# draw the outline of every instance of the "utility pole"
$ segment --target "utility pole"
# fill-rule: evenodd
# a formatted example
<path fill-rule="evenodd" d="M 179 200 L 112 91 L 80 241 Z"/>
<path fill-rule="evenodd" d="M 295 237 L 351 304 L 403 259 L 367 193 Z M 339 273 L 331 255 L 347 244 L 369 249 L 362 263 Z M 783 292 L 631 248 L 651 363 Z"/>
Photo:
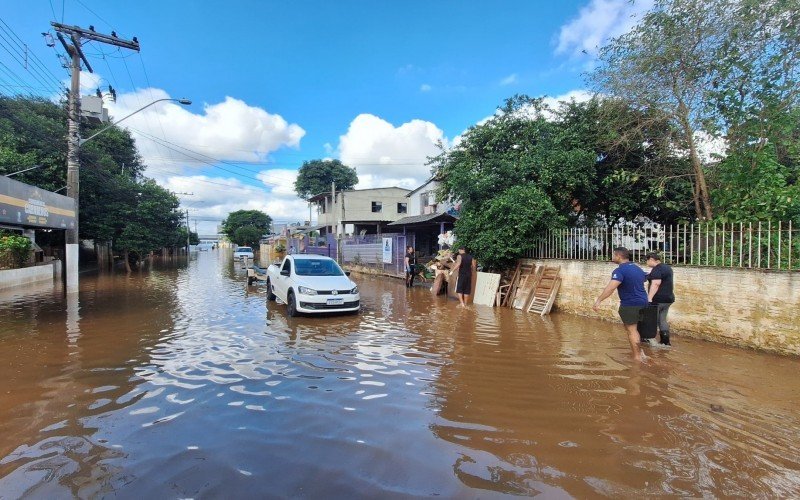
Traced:
<path fill-rule="evenodd" d="M 186 213 L 186 221 L 187 237 L 186 244 L 187 260 L 190 252 L 190 230 L 189 215 L 189 211 L 187 208 Z"/>
<path fill-rule="evenodd" d="M 332 226 L 334 233 L 338 235 L 338 226 L 335 207 L 336 205 L 336 198 L 335 181 L 331 181 L 331 186 L 332 199 L 331 208 L 331 213 L 333 217 L 333 222 Z"/>
<path fill-rule="evenodd" d="M 130 41 L 118 38 L 115 32 L 110 35 L 98 33 L 93 30 L 86 30 L 79 27 L 53 22 L 51 24 L 64 48 L 71 57 L 71 84 L 68 102 L 68 139 L 67 162 L 67 196 L 75 200 L 76 209 L 75 216 L 75 227 L 66 230 L 66 260 L 65 264 L 66 280 L 66 289 L 68 293 L 77 292 L 79 288 L 78 273 L 79 243 L 79 200 L 80 182 L 79 177 L 80 165 L 80 75 L 82 60 L 89 73 L 93 71 L 82 50 L 82 41 L 94 41 L 129 49 L 139 52 L 139 43 L 135 37 Z"/>

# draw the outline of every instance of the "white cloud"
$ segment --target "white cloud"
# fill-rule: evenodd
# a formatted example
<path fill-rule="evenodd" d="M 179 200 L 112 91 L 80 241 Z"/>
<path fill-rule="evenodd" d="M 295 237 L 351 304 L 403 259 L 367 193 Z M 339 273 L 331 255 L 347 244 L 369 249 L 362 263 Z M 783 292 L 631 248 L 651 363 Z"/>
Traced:
<path fill-rule="evenodd" d="M 426 166 L 427 157 L 436 155 L 440 152 L 436 145 L 440 141 L 445 145 L 449 143 L 441 129 L 431 122 L 415 119 L 396 127 L 381 118 L 371 114 L 360 114 L 351 122 L 346 134 L 340 136 L 339 153 L 341 161 L 357 170 L 359 177 L 359 188 L 395 186 L 410 188 L 415 188 L 430 176 L 430 168 Z"/>
<path fill-rule="evenodd" d="M 297 172 L 292 170 L 274 169 L 259 172 L 256 176 L 264 182 L 275 183 L 279 185 L 267 187 L 246 184 L 235 178 L 210 177 L 205 175 L 170 176 L 160 179 L 159 184 L 174 192 L 193 193 L 193 196 L 181 196 L 183 208 L 190 208 L 190 220 L 198 219 L 198 229 L 201 234 L 215 233 L 217 225 L 231 212 L 242 209 L 263 211 L 277 221 L 284 222 L 306 221 L 309 215 L 307 203 L 295 195 L 293 185 Z"/>
<path fill-rule="evenodd" d="M 502 86 L 506 86 L 511 85 L 518 83 L 518 74 L 514 73 L 507 76 L 500 81 L 500 85 Z"/>
<path fill-rule="evenodd" d="M 80 87 L 81 95 L 90 94 L 95 95 L 96 91 L 100 86 L 102 80 L 101 76 L 95 73 L 90 73 L 86 71 L 80 71 Z M 70 88 L 71 83 L 69 79 L 64 80 L 65 88 Z M 100 89 L 104 91 L 107 89 Z"/>
<path fill-rule="evenodd" d="M 609 39 L 622 35 L 631 29 L 638 21 L 643 13 L 653 7 L 655 0 L 591 0 L 589 4 L 580 9 L 578 16 L 561 27 L 556 48 L 556 53 L 579 57 L 583 54 L 594 56 Z"/>
<path fill-rule="evenodd" d="M 432 90 L 432 86 L 428 84 L 422 84 L 420 87 L 420 91 L 423 92 L 429 92 Z"/>
<path fill-rule="evenodd" d="M 140 153 L 149 167 L 156 167 L 171 164 L 186 165 L 203 163 L 168 148 L 182 149 L 173 145 L 164 146 L 146 136 L 152 136 L 216 159 L 235 161 L 265 161 L 270 153 L 284 147 L 298 147 L 305 132 L 299 125 L 289 123 L 281 116 L 231 97 L 226 97 L 222 102 L 203 105 L 202 113 L 196 113 L 185 107 L 174 102 L 161 102 L 133 115 L 119 125 L 133 131 Z M 111 119 L 119 119 L 158 99 L 164 99 L 172 97 L 161 89 L 148 88 L 129 93 L 118 94 L 116 102 L 107 102 Z"/>
<path fill-rule="evenodd" d="M 256 209 L 264 211 L 276 220 L 304 221 L 308 218 L 307 203 L 299 199 L 294 192 L 295 170 L 281 169 L 254 171 L 223 164 L 224 168 L 241 174 L 240 178 L 220 178 L 205 173 L 218 172 L 208 164 L 217 164 L 216 160 L 246 162 L 263 162 L 269 160 L 269 154 L 282 148 L 298 148 L 305 131 L 299 125 L 290 123 L 281 116 L 232 97 L 226 97 L 221 103 L 203 103 L 201 113 L 173 102 L 160 102 L 126 119 L 119 126 L 131 129 L 139 151 L 148 167 L 146 174 L 173 192 L 194 193 L 194 196 L 181 196 L 183 205 L 191 208 L 191 218 L 222 219 L 231 211 L 242 209 Z M 118 93 L 116 102 L 105 102 L 112 120 L 118 120 L 156 100 L 172 98 L 165 90 L 146 88 L 127 93 Z M 93 94 L 103 78 L 96 74 L 81 73 L 83 94 Z M 198 227 L 202 233 L 213 233 L 219 221 L 200 221 Z M 154 136 L 170 143 L 172 150 L 147 137 Z M 200 154 L 182 155 L 183 147 Z M 261 184 L 247 184 L 245 177 L 250 177 L 252 182 Z"/>

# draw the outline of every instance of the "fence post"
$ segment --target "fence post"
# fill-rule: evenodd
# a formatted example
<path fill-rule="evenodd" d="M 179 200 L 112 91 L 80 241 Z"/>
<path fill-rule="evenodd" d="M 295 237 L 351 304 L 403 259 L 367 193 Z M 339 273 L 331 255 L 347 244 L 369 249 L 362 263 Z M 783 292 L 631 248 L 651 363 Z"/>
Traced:
<path fill-rule="evenodd" d="M 771 230 L 771 220 L 769 220 L 768 223 L 768 228 L 767 241 L 768 239 L 767 248 L 767 269 L 770 269 L 771 265 L 771 235 L 772 237 Z"/>
<path fill-rule="evenodd" d="M 778 230 L 778 244 L 777 259 L 778 263 L 777 267 L 780 271 L 782 262 L 781 261 L 782 239 L 782 221 L 779 221 Z"/>

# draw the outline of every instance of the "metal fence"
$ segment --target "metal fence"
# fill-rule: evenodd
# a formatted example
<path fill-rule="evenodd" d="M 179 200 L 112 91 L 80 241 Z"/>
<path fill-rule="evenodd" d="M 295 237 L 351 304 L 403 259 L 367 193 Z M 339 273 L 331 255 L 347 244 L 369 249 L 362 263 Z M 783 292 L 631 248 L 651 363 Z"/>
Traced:
<path fill-rule="evenodd" d="M 644 261 L 648 252 L 658 251 L 665 262 L 675 265 L 784 270 L 800 270 L 800 229 L 791 222 L 776 222 L 769 221 L 750 223 L 704 223 L 671 225 L 667 226 L 653 223 L 639 224 L 623 224 L 610 227 L 596 227 L 574 228 L 548 231 L 527 254 L 528 258 L 587 260 L 611 260 L 613 248 L 622 246 L 632 250 L 634 261 Z"/>
<path fill-rule="evenodd" d="M 374 268 L 386 274 L 404 275 L 404 259 L 406 246 L 414 246 L 414 235 L 392 234 L 355 236 L 343 238 L 340 242 L 341 254 L 341 263 L 356 265 Z M 385 239 L 391 239 L 389 257 L 390 262 L 384 262 L 384 249 Z"/>
<path fill-rule="evenodd" d="M 336 239 L 333 235 L 328 234 L 326 237 L 313 237 L 305 236 L 300 244 L 301 253 L 321 255 L 330 257 L 334 259 L 338 259 L 338 243 Z"/>

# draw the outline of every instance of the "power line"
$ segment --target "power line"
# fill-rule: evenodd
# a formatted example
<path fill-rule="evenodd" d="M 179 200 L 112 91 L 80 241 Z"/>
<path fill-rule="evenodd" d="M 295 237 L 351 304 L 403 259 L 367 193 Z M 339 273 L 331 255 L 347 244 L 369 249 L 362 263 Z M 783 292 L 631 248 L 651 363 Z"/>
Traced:
<path fill-rule="evenodd" d="M 31 69 L 35 70 L 37 74 L 44 78 L 45 80 L 50 79 L 59 87 L 63 86 L 61 80 L 51 71 L 44 64 L 38 56 L 34 52 L 30 51 L 27 45 L 7 23 L 0 17 L 0 29 L 7 34 L 9 43 L 15 44 L 19 52 L 24 58 L 27 63 L 29 59 L 31 63 L 30 68 L 26 66 L 26 70 L 31 71 Z"/>

